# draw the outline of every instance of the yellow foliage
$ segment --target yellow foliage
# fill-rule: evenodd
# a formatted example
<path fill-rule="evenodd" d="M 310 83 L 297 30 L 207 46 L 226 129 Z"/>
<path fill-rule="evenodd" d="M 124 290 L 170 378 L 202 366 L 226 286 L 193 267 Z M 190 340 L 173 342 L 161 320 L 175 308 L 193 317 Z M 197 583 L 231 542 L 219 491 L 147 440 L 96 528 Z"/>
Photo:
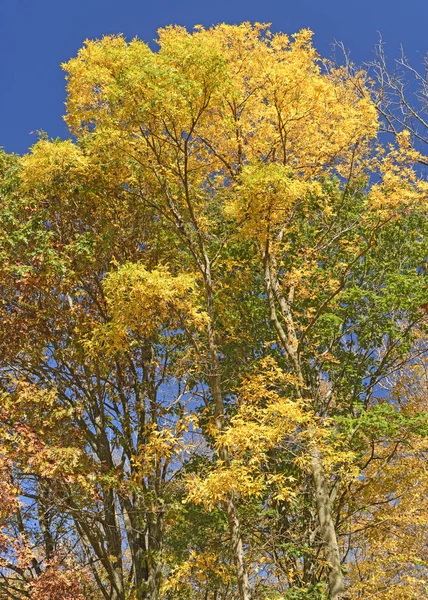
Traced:
<path fill-rule="evenodd" d="M 290 500 L 298 493 L 293 476 L 269 471 L 269 453 L 273 450 L 285 449 L 294 446 L 299 448 L 298 454 L 290 455 L 289 461 L 304 472 L 310 472 L 310 448 L 314 445 L 322 451 L 325 474 L 340 474 L 343 480 L 353 480 L 360 474 L 355 465 L 355 453 L 344 449 L 343 439 L 335 433 L 330 420 L 318 418 L 310 408 L 310 402 L 288 398 L 285 392 L 290 385 L 298 385 L 294 376 L 284 372 L 271 356 L 259 361 L 256 371 L 246 377 L 237 391 L 237 409 L 225 430 L 220 432 L 211 426 L 210 434 L 216 438 L 216 449 L 227 448 L 230 463 L 226 464 L 220 459 L 205 476 L 190 475 L 187 480 L 189 499 L 211 509 L 232 494 L 240 497 L 259 496 L 268 489 L 275 500 Z"/>
<path fill-rule="evenodd" d="M 397 439 L 381 439 L 368 449 L 365 457 L 367 464 L 359 481 L 355 482 L 350 501 L 348 526 L 351 532 L 354 557 L 348 568 L 350 597 L 354 600 L 362 600 L 368 597 L 378 600 L 418 600 L 426 597 L 428 590 L 427 532 L 428 528 L 428 483 L 426 459 L 428 448 L 428 439 L 426 435 L 409 433 L 402 430 Z M 428 406 L 426 366 L 415 364 L 407 374 L 400 377 L 393 394 L 403 402 L 402 414 L 412 417 L 426 415 Z"/>
<path fill-rule="evenodd" d="M 65 481 L 85 481 L 81 476 L 88 466 L 81 434 L 73 427 L 72 418 L 76 413 L 76 409 L 62 406 L 58 401 L 56 390 L 41 389 L 25 382 L 17 382 L 14 393 L 1 393 L 0 424 L 2 440 L 0 444 L 0 453 L 18 462 L 23 472 L 37 475 L 51 479 L 61 477 Z"/>
<path fill-rule="evenodd" d="M 230 566 L 222 560 L 222 557 L 212 552 L 197 552 L 193 549 L 189 554 L 189 558 L 184 562 L 174 568 L 162 585 L 162 593 L 172 592 L 185 594 L 187 592 L 191 593 L 200 588 L 208 585 L 210 580 L 214 579 L 227 585 L 232 580 L 233 572 Z"/>
<path fill-rule="evenodd" d="M 173 425 L 165 426 L 160 430 L 156 424 L 150 424 L 145 427 L 144 443 L 141 443 L 138 449 L 138 454 L 133 457 L 131 461 L 133 468 L 132 475 L 133 483 L 139 485 L 144 477 L 150 476 L 155 471 L 164 463 L 170 463 L 173 458 L 177 460 L 184 460 L 184 454 L 191 451 L 192 445 L 189 441 L 185 439 L 185 434 L 189 432 L 190 428 L 195 425 L 196 419 L 195 415 L 185 415 L 177 420 Z"/>
<path fill-rule="evenodd" d="M 243 168 L 237 189 L 231 200 L 226 206 L 226 211 L 241 221 L 245 222 L 245 229 L 250 235 L 256 233 L 260 235 L 276 225 L 285 221 L 292 206 L 298 201 L 304 199 L 307 194 L 312 193 L 317 194 L 321 193 L 321 185 L 316 181 L 306 182 L 294 177 L 291 168 L 285 165 L 269 164 L 254 164 Z"/>
<path fill-rule="evenodd" d="M 419 178 L 414 167 L 415 163 L 422 158 L 420 153 L 413 149 L 409 141 L 409 133 L 405 130 L 398 137 L 398 147 L 390 146 L 386 154 L 381 148 L 372 166 L 378 169 L 381 180 L 370 189 L 370 208 L 383 218 L 397 218 L 401 211 L 411 208 L 426 206 L 428 195 L 428 183 Z"/>
<path fill-rule="evenodd" d="M 359 488 L 355 457 L 328 419 L 316 416 L 313 401 L 296 392 L 304 386 L 298 361 L 317 334 L 318 318 L 337 302 L 353 265 L 368 252 L 379 228 L 415 206 L 426 204 L 428 184 L 418 178 L 413 165 L 420 157 L 403 131 L 396 146 L 377 148 L 378 122 L 376 109 L 363 85 L 363 74 L 350 75 L 341 69 L 323 70 L 308 29 L 291 37 L 271 33 L 266 25 L 245 23 L 187 30 L 181 26 L 160 29 L 157 53 L 137 38 L 128 43 L 121 35 L 88 42 L 64 67 L 68 75 L 67 122 L 78 143 L 40 141 L 23 161 L 22 190 L 26 193 L 41 191 L 43 199 L 66 196 L 82 182 L 104 177 L 102 191 L 108 198 L 110 187 L 150 208 L 159 222 L 171 224 L 187 255 L 205 279 L 206 302 L 213 316 L 222 283 L 210 279 L 232 220 L 238 233 L 264 247 L 273 291 L 270 304 L 276 306 L 285 340 L 282 350 L 288 353 L 298 378 L 285 373 L 272 358 L 263 359 L 235 390 L 236 404 L 224 428 L 206 427 L 218 455 L 206 474 L 187 476 L 188 500 L 212 509 L 226 500 L 266 496 L 282 502 L 295 498 L 299 491 L 293 477 L 271 469 L 274 451 L 283 451 L 282 467 L 292 466 L 307 483 L 312 448 L 322 457 L 322 473 L 355 488 L 358 499 L 378 500 L 379 506 L 350 517 L 351 535 L 358 540 L 360 554 L 349 572 L 354 598 L 372 597 L 382 600 L 421 598 L 422 583 L 416 581 L 418 566 L 427 569 L 419 554 L 426 522 L 426 476 L 419 462 L 427 448 L 411 438 L 412 450 L 401 454 L 398 461 L 389 461 L 387 443 L 381 451 L 384 464 L 382 486 L 373 491 L 365 479 Z M 177 272 L 163 265 L 150 269 L 141 263 L 126 263 L 111 271 L 103 281 L 107 318 L 84 337 L 84 345 L 91 359 L 162 341 L 164 347 L 182 332 L 194 334 L 216 324 L 204 311 L 204 301 L 193 272 Z M 32 402 L 43 404 L 43 422 L 25 423 L 21 442 L 6 434 L 8 448 L 20 443 L 19 454 L 28 460 L 22 470 L 44 476 L 78 473 L 83 449 L 64 444 L 57 427 L 57 418 L 71 419 L 56 402 L 55 394 L 43 396 L 37 392 Z M 134 486 L 189 449 L 184 437 L 192 423 L 186 416 L 171 426 L 146 425 L 136 458 L 130 459 Z M 227 584 L 231 575 L 215 553 L 194 553 L 170 575 L 163 592 L 177 595 L 188 585 L 205 583 L 209 572 Z M 368 207 L 336 230 L 335 218 L 345 205 L 347 185 L 357 181 L 359 190 L 375 175 L 376 180 L 362 200 Z M 212 369 L 205 369 L 200 381 L 223 377 L 215 335 L 210 329 Z M 338 250 L 334 269 L 323 269 L 323 246 Z M 313 246 L 306 242 L 301 216 L 312 226 Z M 6 410 L 26 412 L 19 395 L 16 406 L 5 400 Z M 371 462 L 363 477 L 375 481 L 376 466 Z M 314 531 L 314 545 L 321 556 L 322 532 Z M 295 264 L 283 268 L 289 249 L 294 249 Z M 400 500 L 385 503 L 385 496 L 393 492 Z M 223 412 L 219 389 L 216 412 Z M 322 357 L 333 362 L 335 357 L 325 350 Z M 50 449 L 49 434 L 60 449 Z M 403 576 L 407 560 L 413 567 Z M 360 234 L 367 222 L 368 235 Z M 298 212 L 301 224 L 293 225 Z M 316 227 L 326 228 L 319 236 Z"/>
<path fill-rule="evenodd" d="M 54 187 L 58 193 L 64 183 L 69 189 L 74 184 L 90 177 L 93 172 L 93 165 L 90 165 L 89 158 L 83 153 L 79 147 L 70 140 L 52 142 L 42 139 L 32 148 L 32 153 L 23 158 L 22 185 L 23 190 L 32 191 L 36 188 L 40 187 L 45 190 Z"/>
<path fill-rule="evenodd" d="M 200 305 L 197 287 L 194 277 L 190 274 L 182 273 L 176 276 L 171 275 L 166 267 L 160 266 L 150 272 L 141 264 L 126 264 L 109 273 L 103 285 L 106 296 L 109 313 L 111 320 L 95 329 L 92 336 L 86 341 L 87 348 L 91 353 L 101 346 L 108 352 L 116 352 L 127 348 L 134 335 L 149 339 L 164 331 L 170 334 L 177 330 L 189 328 L 196 329 L 203 328 L 207 322 L 207 317 Z"/>
<path fill-rule="evenodd" d="M 387 453 L 392 449 L 386 445 L 382 464 L 377 461 L 370 466 L 361 485 L 361 491 L 366 509 L 356 512 L 353 521 L 353 546 L 355 550 L 355 560 L 349 565 L 349 575 L 352 581 L 352 599 L 361 599 L 369 596 L 377 600 L 394 600 L 398 598 L 405 600 L 419 600 L 428 592 L 428 565 L 426 550 L 426 537 L 428 525 L 428 481 L 425 462 L 427 447 L 426 439 L 414 439 L 393 460 L 387 463 Z"/>
<path fill-rule="evenodd" d="M 213 509 L 220 503 L 226 501 L 232 493 L 239 497 L 259 496 L 262 492 L 264 488 L 264 484 L 263 477 L 256 471 L 244 465 L 239 461 L 234 461 L 229 465 L 224 465 L 222 461 L 218 461 L 212 471 L 206 476 L 192 475 L 187 477 L 188 499 L 198 504 L 202 504 L 209 510 Z"/>
<path fill-rule="evenodd" d="M 272 358 L 261 360 L 256 371 L 245 379 L 237 392 L 238 404 L 236 413 L 231 419 L 228 427 L 223 432 L 211 432 L 216 438 L 217 449 L 227 448 L 230 459 L 228 465 L 219 459 L 211 471 L 203 477 L 193 475 L 188 478 L 189 499 L 197 503 L 201 503 L 210 509 L 226 499 L 231 493 L 239 497 L 259 496 L 268 488 L 272 488 L 277 499 L 291 498 L 295 493 L 293 489 L 293 479 L 285 475 L 273 474 L 261 467 L 267 464 L 269 451 L 292 439 L 296 440 L 305 438 L 308 424 L 312 422 L 313 416 L 302 403 L 288 399 L 281 394 L 281 387 L 294 382 L 294 378 L 281 370 Z"/>
<path fill-rule="evenodd" d="M 191 34 L 181 27 L 168 27 L 159 31 L 159 52 L 152 52 L 146 44 L 136 39 L 128 43 L 121 36 L 107 36 L 101 40 L 87 41 L 76 57 L 63 66 L 68 75 L 67 121 L 73 132 L 88 144 L 92 152 L 114 160 L 119 156 L 134 165 L 134 173 L 128 181 L 148 193 L 161 198 L 168 189 L 169 198 L 188 214 L 198 230 L 205 233 L 208 225 L 206 211 L 211 199 L 210 190 L 227 194 L 227 190 L 236 192 L 234 201 L 227 202 L 229 211 L 238 218 L 248 218 L 248 234 L 259 235 L 259 223 L 285 221 L 291 206 L 311 193 L 320 193 L 318 178 L 331 172 L 348 178 L 351 166 L 354 174 L 364 165 L 378 126 L 375 108 L 367 94 L 356 93 L 359 86 L 341 71 L 322 72 L 318 55 L 311 44 L 312 32 L 304 29 L 290 39 L 287 35 L 270 33 L 266 25 L 244 23 L 236 26 L 222 24 L 207 30 L 199 26 Z"/>

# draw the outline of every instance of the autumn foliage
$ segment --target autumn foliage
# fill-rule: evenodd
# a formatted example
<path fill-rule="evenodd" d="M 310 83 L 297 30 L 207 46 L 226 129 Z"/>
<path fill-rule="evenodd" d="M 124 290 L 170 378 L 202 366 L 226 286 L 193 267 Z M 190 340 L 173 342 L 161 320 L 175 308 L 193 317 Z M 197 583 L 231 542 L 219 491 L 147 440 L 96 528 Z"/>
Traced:
<path fill-rule="evenodd" d="M 358 600 L 418 600 L 426 595 L 427 453 L 427 385 L 426 342 L 428 185 L 421 168 L 426 159 L 408 129 L 395 129 L 393 138 L 384 137 L 375 83 L 364 72 L 320 60 L 307 29 L 293 36 L 271 33 L 265 25 L 245 23 L 189 31 L 177 26 L 160 30 L 156 52 L 141 40 L 112 36 L 89 42 L 67 64 L 67 122 L 73 139 L 62 141 L 42 136 L 26 156 L 0 154 L 0 524 L 0 598 L 16 600 Z"/>

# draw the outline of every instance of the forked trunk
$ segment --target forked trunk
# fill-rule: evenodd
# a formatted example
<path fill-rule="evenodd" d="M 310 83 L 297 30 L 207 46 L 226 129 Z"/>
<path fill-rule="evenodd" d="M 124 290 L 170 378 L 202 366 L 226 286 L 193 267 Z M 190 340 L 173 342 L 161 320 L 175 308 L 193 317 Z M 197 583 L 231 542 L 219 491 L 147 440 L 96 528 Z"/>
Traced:
<path fill-rule="evenodd" d="M 343 574 L 342 575 L 339 549 L 335 526 L 332 515 L 332 510 L 328 487 L 323 471 L 322 458 L 316 445 L 311 452 L 311 472 L 314 484 L 315 494 L 315 503 L 323 546 L 328 565 L 328 583 L 330 600 L 342 600 L 345 589 Z M 270 321 L 276 331 L 282 346 L 291 361 L 294 372 L 298 379 L 299 383 L 297 390 L 298 395 L 304 397 L 307 389 L 301 368 L 297 337 L 294 325 L 290 304 L 283 295 L 278 281 L 271 263 L 271 259 L 267 247 L 266 252 L 262 250 L 265 268 L 264 277 L 270 313 Z M 278 305 L 281 318 L 280 322 L 276 310 L 276 305 Z"/>

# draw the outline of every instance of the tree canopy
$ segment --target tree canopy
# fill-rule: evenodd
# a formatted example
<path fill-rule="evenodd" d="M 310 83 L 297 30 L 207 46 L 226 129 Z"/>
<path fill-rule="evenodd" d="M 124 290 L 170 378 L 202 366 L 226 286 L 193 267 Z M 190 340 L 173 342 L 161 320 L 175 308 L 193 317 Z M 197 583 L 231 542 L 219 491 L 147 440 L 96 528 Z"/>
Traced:
<path fill-rule="evenodd" d="M 292 36 L 271 33 L 266 25 L 245 23 L 187 30 L 180 27 L 161 28 L 156 52 L 143 42 L 112 35 L 89 42 L 67 64 L 67 121 L 72 139 L 63 141 L 42 136 L 26 156 L 0 154 L 0 440 L 0 599 L 53 600 L 294 600 L 421 599 L 426 592 L 427 452 L 427 229 L 428 185 L 420 167 L 427 162 L 412 131 L 394 121 L 393 137 L 383 135 L 385 119 L 376 85 L 364 72 L 320 60 L 307 29 Z"/>

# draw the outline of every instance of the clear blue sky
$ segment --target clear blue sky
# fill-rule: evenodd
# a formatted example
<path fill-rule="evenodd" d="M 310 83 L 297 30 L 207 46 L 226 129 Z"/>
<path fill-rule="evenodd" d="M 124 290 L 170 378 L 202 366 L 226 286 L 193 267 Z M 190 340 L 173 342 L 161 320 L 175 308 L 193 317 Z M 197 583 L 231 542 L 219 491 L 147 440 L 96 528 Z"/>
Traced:
<path fill-rule="evenodd" d="M 380 31 L 386 43 L 388 56 L 398 56 L 400 43 L 414 61 L 421 61 L 428 48 L 428 0 L 408 0 L 404 2 L 395 0 L 295 0 L 207 0 L 53 0 L 0 0 L 0 144 L 9 152 L 24 153 L 36 138 L 34 130 L 44 130 L 51 136 L 68 136 L 63 120 L 65 93 L 64 75 L 59 65 L 75 55 L 85 38 L 97 38 L 110 33 L 124 33 L 129 39 L 137 36 L 149 42 L 155 39 L 157 28 L 169 24 L 179 24 L 191 28 L 196 24 L 208 26 L 219 22 L 236 23 L 246 20 L 272 23 L 272 30 L 293 33 L 305 26 L 315 31 L 315 45 L 322 55 L 330 55 L 330 44 L 335 40 L 342 40 L 351 51 L 351 57 L 357 62 L 369 60 Z"/>

